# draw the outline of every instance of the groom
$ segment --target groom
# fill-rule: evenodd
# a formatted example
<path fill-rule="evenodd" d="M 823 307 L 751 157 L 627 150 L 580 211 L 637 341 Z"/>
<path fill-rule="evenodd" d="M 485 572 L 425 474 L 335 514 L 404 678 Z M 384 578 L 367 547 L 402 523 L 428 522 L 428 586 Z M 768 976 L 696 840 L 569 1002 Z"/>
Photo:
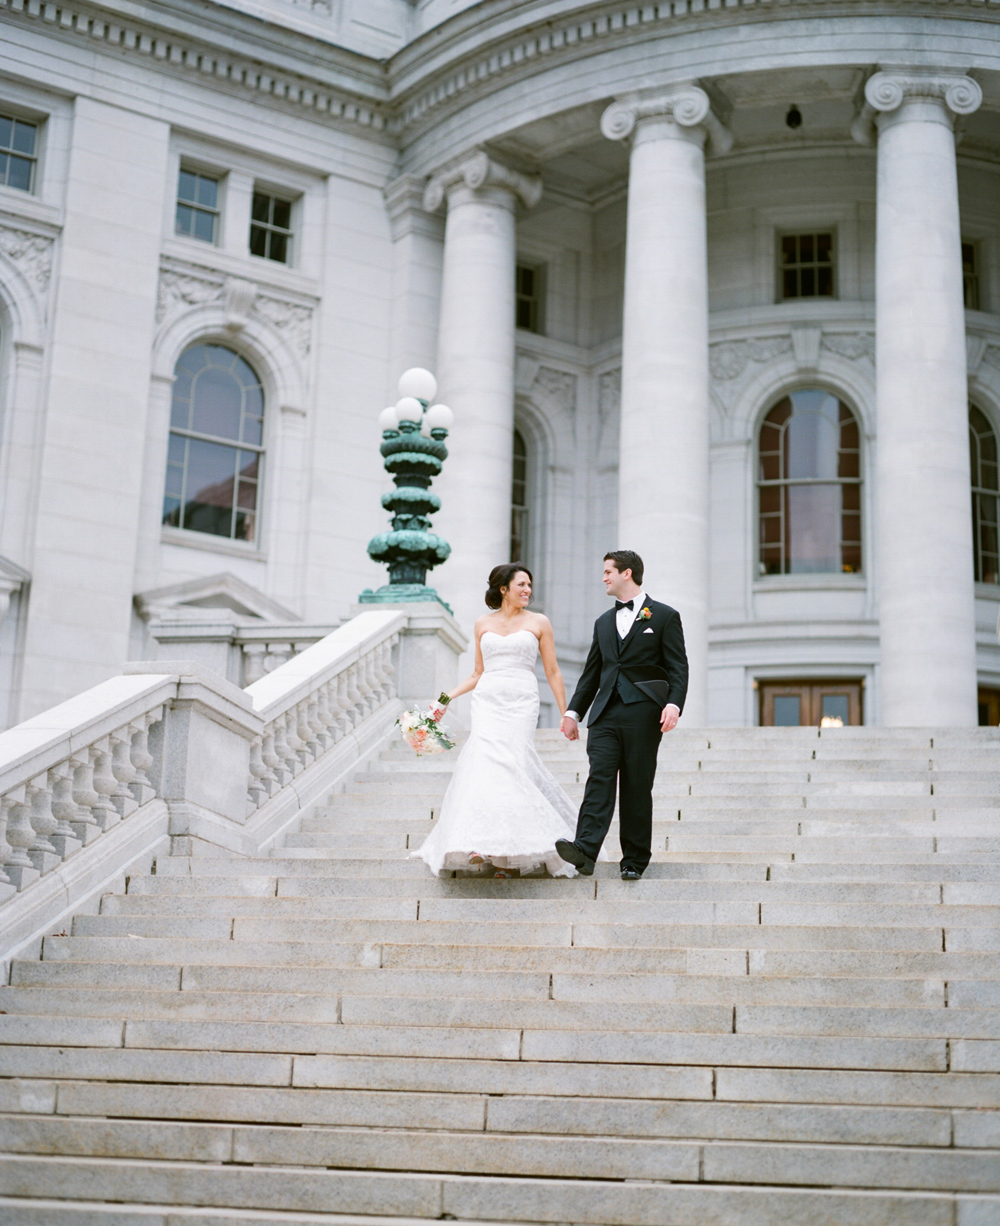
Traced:
<path fill-rule="evenodd" d="M 605 554 L 603 579 L 607 594 L 615 598 L 615 607 L 596 619 L 593 642 L 582 676 L 561 723 L 561 731 L 570 740 L 579 739 L 578 720 L 591 707 L 587 748 L 590 768 L 574 841 L 558 840 L 554 846 L 559 855 L 585 876 L 593 875 L 596 860 L 613 818 L 616 790 L 620 789 L 621 880 L 638 881 L 651 859 L 652 791 L 661 734 L 675 728 L 684 703 L 688 681 L 688 666 L 680 617 L 676 610 L 643 594 L 643 560 L 631 550 L 616 550 Z"/>

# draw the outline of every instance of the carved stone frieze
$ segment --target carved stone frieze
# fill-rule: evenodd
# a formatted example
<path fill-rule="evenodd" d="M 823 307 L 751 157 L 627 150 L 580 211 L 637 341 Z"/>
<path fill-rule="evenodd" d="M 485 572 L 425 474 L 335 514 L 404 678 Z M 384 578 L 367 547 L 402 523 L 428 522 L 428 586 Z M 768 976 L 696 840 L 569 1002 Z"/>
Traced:
<path fill-rule="evenodd" d="M 45 236 L 0 224 L 0 252 L 7 256 L 36 292 L 42 297 L 47 291 L 51 275 L 54 240 Z"/>
<path fill-rule="evenodd" d="M 756 339 L 718 342 L 710 346 L 710 371 L 713 378 L 720 382 L 737 378 L 745 371 L 750 362 L 763 363 L 790 351 L 792 347 L 792 341 L 789 335 Z"/>
<path fill-rule="evenodd" d="M 616 428 L 620 413 L 621 391 L 621 368 L 602 372 L 598 379 L 598 413 L 599 433 L 598 442 L 601 446 L 607 441 L 617 442 L 617 432 Z"/>
<path fill-rule="evenodd" d="M 832 334 L 824 333 L 822 339 L 822 347 L 827 350 L 838 355 L 854 361 L 864 359 L 874 363 L 875 353 L 875 338 L 871 333 L 859 332 L 848 334 Z"/>
<path fill-rule="evenodd" d="M 313 309 L 309 306 L 265 294 L 258 294 L 253 303 L 252 313 L 261 317 L 282 334 L 301 359 L 306 358 L 311 350 Z"/>
<path fill-rule="evenodd" d="M 305 359 L 311 351 L 313 306 L 282 297 L 270 290 L 264 290 L 248 279 L 203 273 L 185 269 L 166 268 L 161 270 L 159 285 L 156 318 L 159 323 L 189 310 L 209 306 L 218 309 L 223 325 L 233 333 L 239 332 L 255 319 L 262 321 L 280 334 L 300 358 Z"/>
<path fill-rule="evenodd" d="M 577 378 L 569 373 L 542 366 L 535 377 L 534 385 L 541 389 L 551 403 L 562 411 L 570 415 L 575 411 Z"/>
<path fill-rule="evenodd" d="M 214 279 L 164 268 L 160 274 L 156 314 L 157 324 L 179 310 L 223 301 L 225 294 L 225 282 L 223 278 Z"/>

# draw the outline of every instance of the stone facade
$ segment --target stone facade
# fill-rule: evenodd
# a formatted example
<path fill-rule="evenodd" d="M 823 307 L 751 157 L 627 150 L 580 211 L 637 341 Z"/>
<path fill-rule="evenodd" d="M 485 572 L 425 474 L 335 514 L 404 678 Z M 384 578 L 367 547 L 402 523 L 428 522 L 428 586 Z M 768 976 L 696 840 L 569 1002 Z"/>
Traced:
<path fill-rule="evenodd" d="M 974 582 L 967 425 L 970 400 L 1000 434 L 1000 43 L 995 6 L 936 3 L 729 4 L 466 0 L 248 0 L 143 11 L 116 2 L 0 0 L 0 115 L 33 124 L 36 160 L 31 191 L 0 184 L 0 575 L 7 607 L 0 634 L 0 717 L 12 724 L 105 679 L 154 648 L 136 596 L 204 581 L 220 592 L 240 583 L 310 626 L 333 626 L 383 574 L 364 553 L 384 519 L 376 418 L 405 366 L 430 366 L 456 416 L 435 524 L 454 552 L 432 579 L 467 630 L 480 610 L 485 575 L 509 550 L 514 428 L 527 444 L 528 555 L 570 679 L 581 667 L 604 596 L 598 580 L 602 552 L 618 543 L 644 552 L 650 592 L 682 610 L 694 665 L 688 723 L 754 724 L 761 681 L 845 677 L 865 682 L 865 723 L 974 724 L 977 686 L 1000 688 L 997 582 Z M 860 430 L 860 566 L 764 573 L 758 541 L 758 447 L 762 419 L 790 391 L 828 390 L 851 410 Z M 263 463 L 252 530 L 220 535 L 163 522 L 175 367 L 198 343 L 241 354 L 263 387 Z M 832 235 L 832 293 L 786 295 L 778 273 L 784 237 Z M 176 232 L 179 172 L 216 182 L 212 242 Z M 263 196 L 290 202 L 291 260 L 251 255 L 249 232 Z M 529 328 L 516 327 L 516 265 L 535 270 Z"/>

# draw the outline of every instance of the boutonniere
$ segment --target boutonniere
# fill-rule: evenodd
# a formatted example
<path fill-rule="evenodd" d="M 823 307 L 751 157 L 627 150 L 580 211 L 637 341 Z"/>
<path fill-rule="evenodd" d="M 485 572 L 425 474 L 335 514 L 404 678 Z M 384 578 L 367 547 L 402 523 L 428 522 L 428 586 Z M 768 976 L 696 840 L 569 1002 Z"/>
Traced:
<path fill-rule="evenodd" d="M 651 619 L 652 613 L 649 607 L 643 607 L 638 616 L 638 620 L 645 621 Z"/>

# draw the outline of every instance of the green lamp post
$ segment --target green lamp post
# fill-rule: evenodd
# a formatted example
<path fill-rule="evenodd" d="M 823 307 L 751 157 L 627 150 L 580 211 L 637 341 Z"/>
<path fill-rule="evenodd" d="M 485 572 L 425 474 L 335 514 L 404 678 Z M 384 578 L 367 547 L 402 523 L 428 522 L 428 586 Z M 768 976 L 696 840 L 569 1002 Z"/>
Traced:
<path fill-rule="evenodd" d="M 359 596 L 359 603 L 386 603 L 420 601 L 441 601 L 435 589 L 426 584 L 427 571 L 448 559 L 451 545 L 430 530 L 429 515 L 441 508 L 440 498 L 429 490 L 432 480 L 439 474 L 448 453 L 444 443 L 453 422 L 453 412 L 444 404 L 432 404 L 437 390 L 436 378 L 426 369 L 412 368 L 399 377 L 400 400 L 379 415 L 383 441 L 380 448 L 386 470 L 391 474 L 396 488 L 382 496 L 382 506 L 392 513 L 391 529 L 372 538 L 366 550 L 372 559 L 389 567 L 389 583 L 376 590 L 367 589 Z"/>

